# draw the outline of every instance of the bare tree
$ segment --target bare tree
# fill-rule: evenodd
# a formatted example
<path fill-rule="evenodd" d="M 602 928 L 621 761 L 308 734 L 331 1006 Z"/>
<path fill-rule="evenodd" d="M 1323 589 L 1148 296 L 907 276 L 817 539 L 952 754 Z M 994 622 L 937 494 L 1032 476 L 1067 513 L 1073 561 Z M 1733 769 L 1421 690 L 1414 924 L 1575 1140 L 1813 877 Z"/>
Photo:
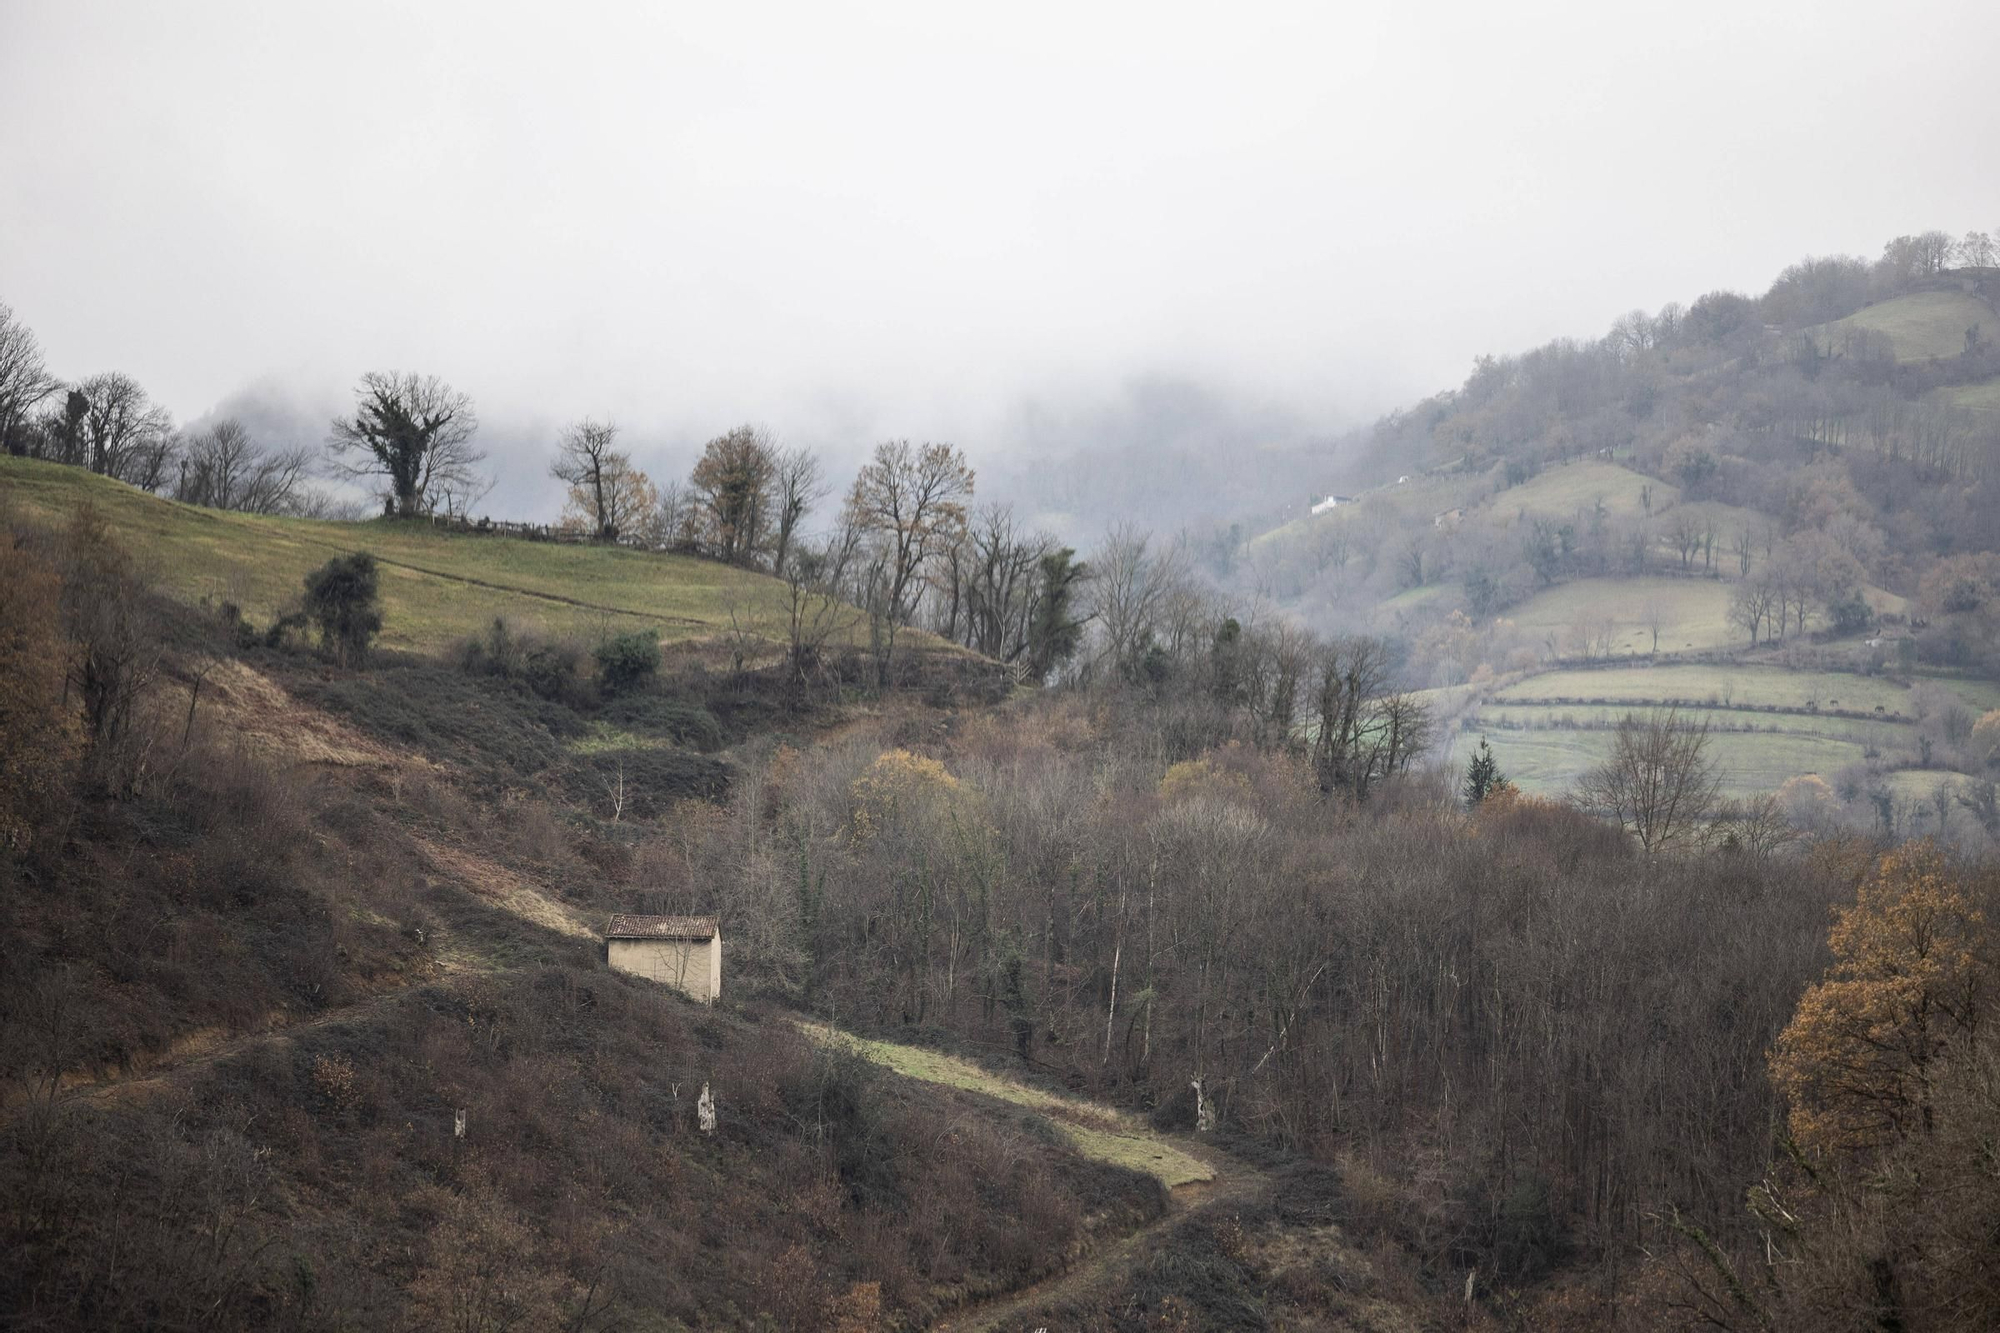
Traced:
<path fill-rule="evenodd" d="M 167 408 L 153 403 L 144 389 L 130 377 L 118 372 L 107 372 L 84 379 L 76 388 L 84 403 L 81 429 L 91 471 L 150 489 L 163 485 L 173 446 L 173 419 Z"/>
<path fill-rule="evenodd" d="M 909 622 L 922 587 L 919 577 L 929 562 L 963 534 L 966 524 L 965 502 L 973 494 L 974 474 L 959 450 L 944 443 L 927 443 L 919 448 L 902 439 L 878 445 L 872 461 L 857 476 L 847 504 L 851 523 L 875 541 L 882 561 L 868 609 L 876 629 L 878 684 L 888 684 L 898 627 Z"/>
<path fill-rule="evenodd" d="M 557 454 L 551 465 L 551 475 L 570 486 L 573 505 L 588 514 L 598 540 L 613 540 L 639 516 L 621 511 L 630 508 L 630 487 L 621 484 L 630 467 L 629 457 L 614 449 L 619 427 L 609 422 L 601 423 L 587 417 L 566 427 L 559 438 Z"/>
<path fill-rule="evenodd" d="M 1772 613 L 1776 600 L 1776 594 L 1769 579 L 1760 575 L 1758 579 L 1741 581 L 1733 591 L 1729 606 L 1730 619 L 1749 633 L 1752 647 L 1756 645 L 1759 633 Z"/>
<path fill-rule="evenodd" d="M 812 451 L 801 446 L 784 450 L 777 455 L 774 479 L 776 522 L 777 526 L 772 570 L 783 577 L 787 560 L 800 524 L 813 507 L 831 492 L 824 479 L 821 461 Z"/>
<path fill-rule="evenodd" d="M 356 388 L 357 408 L 354 417 L 334 419 L 327 444 L 337 467 L 352 477 L 386 477 L 389 497 L 399 517 L 466 510 L 489 486 L 477 467 L 486 457 L 471 444 L 478 422 L 470 397 L 433 376 L 402 372 L 368 372 Z"/>
<path fill-rule="evenodd" d="M 1668 530 L 1668 537 L 1677 555 L 1681 567 L 1684 571 L 1691 569 L 1693 556 L 1700 551 L 1703 539 L 1704 528 L 1700 517 L 1683 505 L 1677 510 Z"/>
<path fill-rule="evenodd" d="M 0 301 L 0 445 L 8 454 L 18 456 L 25 452 L 28 418 L 35 408 L 61 388 L 60 382 L 46 370 L 41 349 L 33 332 L 16 318 L 11 307 Z"/>
<path fill-rule="evenodd" d="M 691 548 L 697 543 L 698 504 L 689 487 L 678 481 L 668 481 L 657 489 L 654 515 L 650 526 L 658 543 L 669 548 Z"/>
<path fill-rule="evenodd" d="M 1655 596 L 1644 599 L 1641 604 L 1639 610 L 1641 624 L 1650 632 L 1651 652 L 1657 655 L 1659 635 L 1663 624 L 1667 617 L 1667 610 L 1663 601 Z"/>
<path fill-rule="evenodd" d="M 1186 580 L 1184 550 L 1177 545 L 1160 552 L 1153 552 L 1151 536 L 1127 524 L 1112 529 L 1103 547 L 1089 562 L 1095 577 L 1091 586 L 1090 617 L 1098 626 L 1096 660 L 1114 672 L 1131 675 L 1156 634 L 1166 603 Z"/>
<path fill-rule="evenodd" d="M 311 463 L 311 451 L 303 446 L 271 453 L 261 448 L 237 419 L 227 417 L 184 439 L 173 498 L 181 502 L 258 514 L 289 514 L 299 512 Z"/>
<path fill-rule="evenodd" d="M 961 546 L 951 592 L 954 611 L 963 609 L 964 643 L 983 654 L 1010 662 L 1028 647 L 1030 606 L 1037 592 L 1035 576 L 1044 555 L 1054 548 L 1053 540 L 1041 534 L 1025 535 L 1019 532 L 1011 506 L 995 504 L 983 507 Z M 958 615 L 952 615 L 947 634 L 956 638 Z"/>
<path fill-rule="evenodd" d="M 1615 729 L 1611 754 L 1581 779 L 1575 795 L 1581 804 L 1612 816 L 1651 853 L 1673 850 L 1699 841 L 1716 806 L 1720 782 L 1717 767 L 1707 755 L 1708 724 L 1689 721 L 1671 709 L 1642 718 L 1628 714 Z"/>
<path fill-rule="evenodd" d="M 781 573 L 786 586 L 789 639 L 788 660 L 799 681 L 803 684 L 818 665 L 828 642 L 856 626 L 862 614 L 843 595 L 850 565 L 859 546 L 861 533 L 846 524 L 820 541 L 799 540 Z"/>
<path fill-rule="evenodd" d="M 1416 718 L 1398 706 L 1397 737 L 1392 741 L 1383 735 L 1383 703 L 1389 675 L 1387 653 L 1379 642 L 1368 637 L 1332 641 L 1322 646 L 1311 668 L 1310 686 L 1312 715 L 1310 757 L 1322 793 L 1342 792 L 1365 801 L 1375 778 L 1384 774 L 1383 761 L 1407 760 L 1408 751 L 1401 736 L 1422 727 Z"/>

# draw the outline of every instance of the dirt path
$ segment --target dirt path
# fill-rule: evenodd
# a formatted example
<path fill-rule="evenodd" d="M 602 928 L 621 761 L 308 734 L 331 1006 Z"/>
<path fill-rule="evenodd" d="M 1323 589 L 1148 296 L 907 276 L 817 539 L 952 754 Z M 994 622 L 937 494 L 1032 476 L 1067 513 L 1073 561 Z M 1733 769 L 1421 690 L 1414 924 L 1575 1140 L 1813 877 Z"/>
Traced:
<path fill-rule="evenodd" d="M 1121 1281 L 1149 1259 L 1158 1234 L 1195 1212 L 1239 1206 L 1270 1188 L 1267 1174 L 1192 1136 L 1153 1132 L 1129 1113 L 1104 1104 L 1047 1091 L 1000 1075 L 970 1062 L 922 1048 L 859 1038 L 824 1025 L 802 1024 L 813 1038 L 847 1045 L 899 1075 L 987 1095 L 1039 1113 L 1084 1156 L 1155 1174 L 1169 1189 L 1169 1208 L 1153 1222 L 1090 1252 L 1068 1270 L 1013 1293 L 955 1311 L 933 1327 L 955 1333 L 995 1330 L 1028 1332 L 1041 1326 L 1029 1317 L 1049 1303 L 1080 1296 Z"/>
<path fill-rule="evenodd" d="M 932 1327 L 940 1333 L 1029 1333 L 1044 1326 L 1031 1317 L 1046 1306 L 1119 1284 L 1151 1258 L 1157 1236 L 1193 1212 L 1223 1209 L 1252 1201 L 1268 1187 L 1268 1179 L 1262 1172 L 1229 1158 L 1225 1153 L 1183 1142 L 1182 1149 L 1208 1162 L 1215 1174 L 1211 1181 L 1185 1184 L 1170 1190 L 1170 1209 L 1155 1221 L 1088 1254 L 1067 1271 L 1034 1284 L 1015 1293 L 956 1311 Z"/>
<path fill-rule="evenodd" d="M 129 1067 L 97 1079 L 67 1074 L 46 1102 L 55 1106 L 84 1102 L 134 1102 L 156 1094 L 210 1066 L 261 1047 L 290 1042 L 304 1032 L 357 1020 L 405 995 L 408 985 L 392 987 L 357 1003 L 336 1008 L 297 1022 L 274 1021 L 259 1029 L 211 1041 L 199 1033 L 184 1038 L 135 1067 Z M 44 1099 L 43 1094 L 31 1093 L 8 1099 L 0 1108 L 0 1121 L 19 1116 L 36 1102 Z"/>

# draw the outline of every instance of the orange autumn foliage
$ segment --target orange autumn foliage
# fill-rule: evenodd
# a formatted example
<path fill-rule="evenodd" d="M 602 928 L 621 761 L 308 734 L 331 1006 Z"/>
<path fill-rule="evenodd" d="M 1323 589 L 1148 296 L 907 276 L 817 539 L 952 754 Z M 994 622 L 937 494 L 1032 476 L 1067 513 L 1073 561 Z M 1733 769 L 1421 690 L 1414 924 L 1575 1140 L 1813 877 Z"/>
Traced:
<path fill-rule="evenodd" d="M 1855 1151 L 1885 1146 L 1932 1124 L 1931 1084 L 1938 1064 L 1977 1025 L 1991 980 L 1992 940 L 1983 917 L 1943 853 L 1927 840 L 1885 854 L 1860 886 L 1854 907 L 1838 909 L 1828 939 L 1836 960 L 1824 979 L 1807 990 L 1771 1057 L 1771 1077 L 1790 1105 L 1789 1127 L 1798 1145 L 1809 1151 Z"/>

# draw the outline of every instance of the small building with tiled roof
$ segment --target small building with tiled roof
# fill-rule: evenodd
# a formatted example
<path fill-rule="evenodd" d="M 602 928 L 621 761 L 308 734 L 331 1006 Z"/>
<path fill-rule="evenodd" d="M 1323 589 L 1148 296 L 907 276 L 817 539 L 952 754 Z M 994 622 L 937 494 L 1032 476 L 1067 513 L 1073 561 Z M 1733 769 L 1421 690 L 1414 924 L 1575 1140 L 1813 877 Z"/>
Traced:
<path fill-rule="evenodd" d="M 722 945 L 717 916 L 665 916 L 615 914 L 606 932 L 608 962 L 612 968 L 674 987 L 697 1000 L 713 1003 L 720 994 Z"/>

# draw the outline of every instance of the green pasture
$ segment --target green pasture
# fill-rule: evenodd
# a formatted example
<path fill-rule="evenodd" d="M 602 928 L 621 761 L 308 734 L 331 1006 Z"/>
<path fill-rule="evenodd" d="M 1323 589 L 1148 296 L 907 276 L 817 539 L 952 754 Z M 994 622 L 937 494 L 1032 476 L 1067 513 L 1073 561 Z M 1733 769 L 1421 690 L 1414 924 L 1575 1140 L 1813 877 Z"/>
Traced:
<path fill-rule="evenodd" d="M 1724 666 L 1663 664 L 1545 672 L 1510 685 L 1496 693 L 1495 702 L 1525 699 L 1606 700 L 1616 704 L 1647 704 L 1679 701 L 1686 704 L 1772 706 L 1791 709 L 1873 712 L 1878 706 L 1886 713 L 1914 717 L 1913 685 L 1927 682 L 1921 678 L 1909 686 L 1884 676 L 1866 677 L 1847 673 L 1800 671 L 1764 665 Z M 1952 677 L 1927 681 L 1957 697 L 1976 714 L 2000 706 L 2000 684 Z"/>
<path fill-rule="evenodd" d="M 1956 357 L 1964 351 L 1966 329 L 1978 323 L 1989 338 L 2000 328 L 1996 312 L 1981 299 L 1964 292 L 1918 292 L 1874 304 L 1814 331 L 1823 341 L 1832 340 L 1837 347 L 1840 333 L 1847 328 L 1863 328 L 1883 333 L 1889 338 L 1898 361 Z"/>
<path fill-rule="evenodd" d="M 249 516 L 178 504 L 68 466 L 0 457 L 0 504 L 32 518 L 59 523 L 86 502 L 96 507 L 156 585 L 182 598 L 235 602 L 254 622 L 266 623 L 299 595 L 304 575 L 335 555 L 366 549 L 380 560 L 385 611 L 384 646 L 434 652 L 504 616 L 516 625 L 558 635 L 588 635 L 650 627 L 671 643 L 740 632 L 775 641 L 785 638 L 785 588 L 774 578 L 698 558 L 596 546 L 573 546 L 437 531 L 424 524 L 389 520 L 354 523 Z"/>
<path fill-rule="evenodd" d="M 1720 768 L 1723 794 L 1738 797 L 1769 793 L 1797 774 L 1810 772 L 1828 775 L 1864 759 L 1863 744 L 1814 734 L 1712 732 L 1708 752 Z M 1566 791 L 1609 752 L 1610 731 L 1516 731 L 1494 728 L 1483 732 L 1475 728 L 1455 733 L 1448 759 L 1461 772 L 1483 734 L 1505 774 L 1524 790 L 1534 794 L 1553 795 Z"/>

